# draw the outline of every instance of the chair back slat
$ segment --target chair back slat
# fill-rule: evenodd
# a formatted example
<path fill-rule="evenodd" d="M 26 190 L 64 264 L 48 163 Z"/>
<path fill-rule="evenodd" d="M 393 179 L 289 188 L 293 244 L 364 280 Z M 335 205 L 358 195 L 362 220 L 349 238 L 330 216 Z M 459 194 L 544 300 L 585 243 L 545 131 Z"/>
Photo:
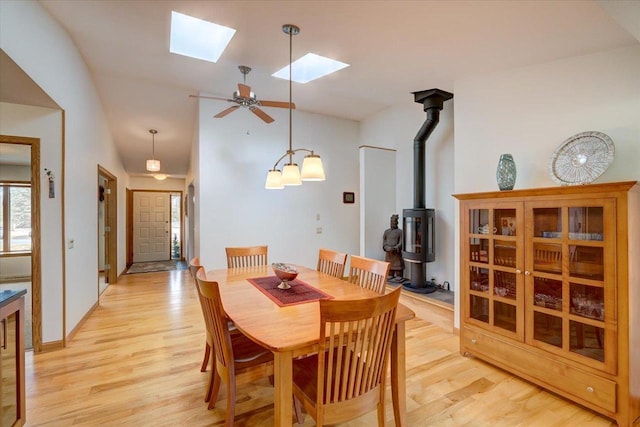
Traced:
<path fill-rule="evenodd" d="M 268 259 L 267 260 L 268 252 L 268 246 L 252 246 L 250 247 L 229 247 L 225 248 L 226 252 L 228 268 L 236 268 L 258 266 L 263 265 L 267 265 Z"/>
<path fill-rule="evenodd" d="M 389 273 L 390 265 L 388 262 L 361 257 L 353 255 L 351 257 L 348 281 L 353 284 L 372 290 L 379 293 L 384 293 L 386 286 L 386 279 Z"/>
<path fill-rule="evenodd" d="M 383 387 L 387 363 L 395 322 L 395 316 L 401 288 L 397 288 L 389 294 L 367 299 L 346 301 L 342 300 L 320 300 L 320 345 L 319 354 L 325 356 L 318 359 L 318 406 L 336 404 L 360 397 Z"/>
<path fill-rule="evenodd" d="M 347 254 L 321 248 L 319 251 L 317 267 L 317 270 L 338 278 L 343 278 L 346 262 Z"/>

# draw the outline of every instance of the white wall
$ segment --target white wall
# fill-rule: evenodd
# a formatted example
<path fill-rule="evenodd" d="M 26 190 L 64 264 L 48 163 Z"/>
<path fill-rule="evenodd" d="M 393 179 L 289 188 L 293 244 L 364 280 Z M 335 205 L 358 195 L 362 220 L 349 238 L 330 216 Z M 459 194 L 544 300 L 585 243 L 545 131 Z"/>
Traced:
<path fill-rule="evenodd" d="M 42 7 L 38 2 L 11 2 L 1 1 L 0 6 L 0 46 L 24 72 L 49 95 L 65 112 L 65 197 L 64 204 L 66 231 L 66 240 L 74 239 L 76 246 L 72 249 L 66 249 L 66 331 L 62 332 L 67 335 L 98 300 L 97 231 L 97 163 L 101 164 L 118 178 L 118 224 L 125 224 L 125 189 L 128 184 L 128 177 L 124 171 L 107 125 L 106 118 L 89 72 L 72 40 L 64 30 Z M 43 342 L 63 339 L 54 320 L 43 318 Z M 126 227 L 118 226 L 118 272 L 125 268 Z M 43 310 L 61 310 L 56 301 L 43 292 Z M 49 255 L 60 252 L 60 246 L 48 247 L 43 246 L 43 264 Z M 49 160 L 43 157 L 41 166 L 46 167 Z M 60 181 L 62 174 L 61 170 L 54 171 Z M 56 289 L 61 289 L 62 283 L 56 283 Z M 43 265 L 43 277 L 48 274 Z M 46 308 L 50 305 L 57 308 Z"/>
<path fill-rule="evenodd" d="M 396 207 L 396 154 L 395 150 L 366 146 L 361 146 L 360 152 L 360 256 L 381 260 L 385 260 L 385 253 L 382 248 L 384 230 L 390 227 L 390 218 L 392 214 L 397 214 Z"/>
<path fill-rule="evenodd" d="M 167 178 L 161 181 L 152 177 L 138 176 L 130 176 L 129 189 L 134 190 L 150 190 L 173 191 L 182 191 L 185 195 L 185 180 L 181 178 Z"/>
<path fill-rule="evenodd" d="M 63 245 L 61 228 L 62 220 L 62 199 L 60 190 L 62 163 L 62 111 L 44 108 L 4 103 L 0 103 L 0 133 L 7 135 L 40 138 L 40 179 L 41 263 L 42 278 L 41 282 L 42 298 L 42 337 L 44 342 L 61 340 L 63 336 L 63 296 L 62 249 Z M 48 180 L 43 168 L 51 169 L 55 176 L 56 198 L 48 198 Z M 23 263 L 31 257 L 20 258 Z M 28 268 L 29 274 L 31 269 L 29 264 Z"/>
<path fill-rule="evenodd" d="M 426 142 L 425 171 L 426 207 L 436 209 L 436 261 L 426 264 L 427 273 L 425 277 L 429 279 L 434 275 L 438 284 L 448 281 L 454 287 L 454 230 L 457 224 L 454 219 L 455 201 L 453 197 L 454 168 L 453 106 L 457 96 L 454 92 L 454 100 L 446 101 L 440 115 L 440 121 Z M 414 103 L 412 94 L 407 94 L 407 103 L 387 109 L 364 120 L 361 124 L 359 140 L 363 144 L 396 149 L 396 211 L 402 218 L 402 209 L 413 207 L 413 141 L 418 131 L 426 119 L 426 115 L 421 104 Z M 409 277 L 409 270 L 405 268 L 405 277 Z M 430 88 L 426 86 L 415 90 L 420 90 Z"/>
<path fill-rule="evenodd" d="M 640 179 L 640 45 L 491 74 L 469 77 L 455 82 L 455 192 L 460 193 L 498 190 L 495 175 L 499 155 L 503 153 L 513 153 L 517 168 L 516 188 L 549 187 L 554 185 L 547 168 L 549 158 L 555 149 L 572 135 L 585 131 L 598 131 L 609 135 L 614 141 L 616 152 L 612 166 L 595 182 L 608 182 Z M 456 255 L 459 244 L 456 236 Z M 459 300 L 455 308 L 459 311 Z"/>
<path fill-rule="evenodd" d="M 289 262 L 315 267 L 319 247 L 325 247 L 348 253 L 357 253 L 359 240 L 358 194 L 355 204 L 342 204 L 342 192 L 358 190 L 358 122 L 350 121 L 297 111 L 293 111 L 293 148 L 311 148 L 321 156 L 327 177 L 325 182 L 306 182 L 298 187 L 288 187 L 283 190 L 265 190 L 264 185 L 267 172 L 288 147 L 288 111 L 284 109 L 268 109 L 275 122 L 266 125 L 248 111 L 240 110 L 222 119 L 211 118 L 220 110 L 220 102 L 200 100 L 199 175 L 196 185 L 196 198 L 200 221 L 196 230 L 200 235 L 199 250 L 201 261 L 207 268 L 226 268 L 225 247 L 267 244 L 269 248 L 269 262 Z M 293 158 L 300 166 L 304 155 L 300 153 Z M 316 234 L 317 227 L 322 227 L 324 233 Z"/>

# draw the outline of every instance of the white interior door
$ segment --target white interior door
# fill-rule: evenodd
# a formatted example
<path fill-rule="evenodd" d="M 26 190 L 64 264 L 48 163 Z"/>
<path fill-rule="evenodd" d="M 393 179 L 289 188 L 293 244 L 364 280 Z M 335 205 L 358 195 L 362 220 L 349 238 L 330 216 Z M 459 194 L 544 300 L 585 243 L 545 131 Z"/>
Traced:
<path fill-rule="evenodd" d="M 133 195 L 133 201 L 134 205 L 133 214 L 134 219 L 133 224 L 133 262 L 165 261 L 170 259 L 170 193 L 152 192 L 139 192 L 135 191 Z"/>

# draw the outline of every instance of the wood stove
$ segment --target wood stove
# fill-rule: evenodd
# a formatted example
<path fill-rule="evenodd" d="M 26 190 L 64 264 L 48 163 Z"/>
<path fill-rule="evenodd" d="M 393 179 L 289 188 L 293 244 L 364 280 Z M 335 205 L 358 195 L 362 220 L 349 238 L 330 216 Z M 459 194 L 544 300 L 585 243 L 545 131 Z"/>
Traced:
<path fill-rule="evenodd" d="M 439 89 L 431 89 L 413 93 L 415 102 L 423 104 L 424 110 L 427 114 L 427 118 L 414 139 L 414 208 L 403 210 L 403 228 L 404 236 L 402 256 L 406 264 L 410 268 L 411 283 L 402 285 L 407 289 L 422 293 L 428 293 L 436 290 L 435 284 L 425 280 L 425 263 L 435 261 L 435 210 L 425 208 L 425 142 L 439 122 L 439 114 L 443 107 L 443 102 L 453 98 L 453 94 Z"/>

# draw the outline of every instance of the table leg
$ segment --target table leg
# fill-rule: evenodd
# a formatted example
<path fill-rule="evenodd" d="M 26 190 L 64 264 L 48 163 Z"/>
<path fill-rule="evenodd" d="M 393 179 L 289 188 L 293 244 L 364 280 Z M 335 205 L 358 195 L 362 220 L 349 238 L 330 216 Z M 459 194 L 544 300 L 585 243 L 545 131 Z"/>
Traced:
<path fill-rule="evenodd" d="M 274 426 L 291 426 L 292 424 L 292 372 L 292 352 L 274 352 L 274 381 L 275 393 L 274 416 Z"/>
<path fill-rule="evenodd" d="M 405 346 L 405 327 L 404 322 L 398 322 L 394 332 L 391 350 L 391 388 L 394 413 L 395 425 L 399 427 L 407 425 L 406 416 L 406 369 Z"/>

